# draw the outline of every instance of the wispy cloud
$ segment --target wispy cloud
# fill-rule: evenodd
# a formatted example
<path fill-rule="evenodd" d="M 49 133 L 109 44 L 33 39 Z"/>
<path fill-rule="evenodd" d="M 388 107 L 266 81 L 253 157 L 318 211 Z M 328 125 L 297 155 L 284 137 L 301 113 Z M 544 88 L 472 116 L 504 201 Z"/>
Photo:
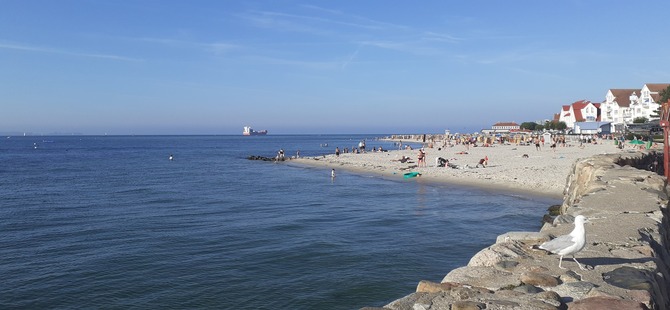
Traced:
<path fill-rule="evenodd" d="M 361 46 L 372 46 L 395 51 L 416 56 L 437 56 L 445 54 L 445 44 L 455 44 L 466 41 L 465 39 L 449 34 L 436 31 L 426 31 L 399 24 L 390 23 L 313 5 L 303 5 L 299 7 L 307 14 L 299 14 L 274 11 L 250 11 L 237 16 L 256 27 L 277 31 L 306 33 L 324 37 L 336 38 L 337 42 L 345 40 L 346 44 L 352 43 Z M 349 56 L 349 60 L 342 63 L 344 69 L 353 59 Z M 357 56 L 356 52 L 351 56 Z"/>
<path fill-rule="evenodd" d="M 347 14 L 340 11 L 328 9 L 311 5 L 305 5 L 300 7 L 319 13 L 326 13 L 319 15 L 296 14 L 274 11 L 252 11 L 236 15 L 240 18 L 249 22 L 253 25 L 257 27 L 283 31 L 287 31 L 309 33 L 320 35 L 332 34 L 337 33 L 333 26 L 342 26 L 359 30 L 376 31 L 397 31 L 410 29 L 409 27 L 370 19 L 354 15 Z"/>
<path fill-rule="evenodd" d="M 346 69 L 351 62 L 355 59 L 359 52 L 359 48 L 357 48 L 342 64 L 341 68 L 344 69 Z"/>
<path fill-rule="evenodd" d="M 475 62 L 486 65 L 528 62 L 543 63 L 560 63 L 566 65 L 576 65 L 582 62 L 597 59 L 611 58 L 613 56 L 599 51 L 586 49 L 582 50 L 550 48 L 541 48 L 533 46 L 529 47 L 496 52 L 488 56 L 481 57 Z"/>
<path fill-rule="evenodd" d="M 276 31 L 306 33 L 318 35 L 331 35 L 334 33 L 332 30 L 319 28 L 311 24 L 305 23 L 308 17 L 304 18 L 299 18 L 298 16 L 294 16 L 294 18 L 286 18 L 292 15 L 273 12 L 267 12 L 256 11 L 252 12 L 237 14 L 237 17 L 258 28 L 269 29 Z M 299 23 L 297 20 L 303 21 Z"/>
<path fill-rule="evenodd" d="M 423 39 L 427 41 L 445 42 L 448 43 L 456 43 L 460 42 L 465 41 L 465 39 L 454 36 L 448 34 L 444 34 L 433 32 L 427 32 L 423 34 Z"/>
<path fill-rule="evenodd" d="M 289 59 L 285 59 L 273 57 L 254 56 L 252 57 L 248 57 L 249 60 L 252 60 L 256 63 L 262 63 L 272 65 L 290 66 L 308 68 L 308 69 L 329 70 L 333 70 L 338 69 L 340 64 L 335 61 L 308 61 Z"/>
<path fill-rule="evenodd" d="M 281 18 L 285 20 L 290 20 L 288 19 L 297 20 L 327 24 L 333 24 L 353 27 L 356 28 L 362 28 L 371 30 L 384 28 L 379 25 L 349 22 L 349 21 L 330 19 L 321 17 L 317 17 L 304 15 L 299 15 L 291 14 L 276 12 L 265 12 L 261 12 L 261 14 L 268 17 Z"/>
<path fill-rule="evenodd" d="M 172 47 L 181 48 L 201 49 L 202 50 L 219 54 L 234 49 L 241 47 L 238 45 L 232 44 L 219 42 L 209 43 L 198 42 L 182 40 L 159 38 L 142 37 L 138 38 L 126 38 L 130 40 L 137 41 L 159 44 Z"/>
<path fill-rule="evenodd" d="M 303 5 L 303 7 L 313 10 L 318 11 L 325 12 L 336 17 L 348 20 L 352 20 L 352 22 L 344 22 L 333 20 L 334 23 L 340 23 L 344 25 L 349 25 L 358 27 L 362 28 L 373 29 L 393 29 L 397 30 L 401 29 L 408 30 L 412 28 L 402 25 L 380 21 L 364 17 L 358 15 L 348 14 L 342 11 L 334 10 L 312 5 Z M 332 21 L 329 18 L 328 21 Z"/>
<path fill-rule="evenodd" d="M 144 61 L 141 59 L 109 54 L 85 53 L 47 47 L 34 46 L 18 44 L 10 43 L 0 43 L 0 49 L 6 49 L 23 51 L 41 53 L 55 54 L 71 56 L 82 57 L 105 59 L 120 61 L 129 61 L 133 62 Z"/>
<path fill-rule="evenodd" d="M 407 54 L 415 55 L 420 56 L 436 56 L 445 54 L 445 49 L 433 46 L 417 43 L 419 42 L 399 41 L 361 41 L 360 44 L 368 46 L 395 51 Z"/>

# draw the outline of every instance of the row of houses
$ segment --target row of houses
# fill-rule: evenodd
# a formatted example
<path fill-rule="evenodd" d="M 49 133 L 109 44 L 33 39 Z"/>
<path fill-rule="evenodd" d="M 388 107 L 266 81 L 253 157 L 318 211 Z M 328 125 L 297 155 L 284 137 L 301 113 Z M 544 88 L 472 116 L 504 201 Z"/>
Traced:
<path fill-rule="evenodd" d="M 569 131 L 576 134 L 591 134 L 602 133 L 606 134 L 622 132 L 629 128 L 635 119 L 642 117 L 652 121 L 659 119 L 657 113 L 660 107 L 660 93 L 670 87 L 670 83 L 647 83 L 640 89 L 609 89 L 603 102 L 596 103 L 586 100 L 580 100 L 568 105 L 563 105 L 560 113 L 554 114 L 553 121 L 565 123 Z M 516 122 L 500 122 L 493 125 L 491 129 L 483 129 L 483 133 L 505 133 L 524 132 Z"/>
<path fill-rule="evenodd" d="M 603 102 L 596 103 L 586 100 L 577 101 L 569 105 L 562 106 L 561 112 L 554 115 L 553 121 L 561 121 L 566 123 L 567 127 L 575 133 L 610 133 L 621 132 L 637 118 L 643 117 L 649 120 L 659 119 L 657 113 L 660 106 L 660 92 L 668 88 L 670 83 L 649 83 L 643 85 L 642 89 L 609 89 Z"/>

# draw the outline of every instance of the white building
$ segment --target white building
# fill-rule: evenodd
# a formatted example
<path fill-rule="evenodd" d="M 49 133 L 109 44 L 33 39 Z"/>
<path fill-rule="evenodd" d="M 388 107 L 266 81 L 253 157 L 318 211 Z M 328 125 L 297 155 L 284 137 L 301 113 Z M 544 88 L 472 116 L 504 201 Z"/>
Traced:
<path fill-rule="evenodd" d="M 660 92 L 666 89 L 670 84 L 660 84 L 658 83 L 654 84 L 648 83 L 650 84 L 645 84 L 641 90 L 641 94 L 636 102 L 631 102 L 631 112 L 634 119 L 640 117 L 644 117 L 650 120 L 654 119 L 658 119 L 658 115 L 656 115 L 656 111 L 658 111 L 660 107 L 660 102 L 658 102 L 660 98 Z"/>
<path fill-rule="evenodd" d="M 580 122 L 594 122 L 599 121 L 599 112 L 600 104 L 598 103 L 595 104 L 587 100 L 581 100 L 573 103 L 569 105 L 564 105 L 559 115 L 558 121 L 565 122 L 567 128 L 571 128 L 574 130 L 575 123 Z"/>
<path fill-rule="evenodd" d="M 602 120 L 616 124 L 632 123 L 633 118 L 632 113 L 630 108 L 631 102 L 636 102 L 639 98 L 637 94 L 641 94 L 641 90 L 637 89 L 611 89 L 607 92 L 605 101 L 601 104 L 602 114 Z"/>
<path fill-rule="evenodd" d="M 514 122 L 498 122 L 492 126 L 492 130 L 495 132 L 504 132 L 517 131 L 520 129 L 520 125 Z"/>
<path fill-rule="evenodd" d="M 660 106 L 659 100 L 661 91 L 665 90 L 670 84 L 656 83 L 649 83 L 644 85 L 642 89 L 610 89 L 607 94 L 605 100 L 601 105 L 601 120 L 605 122 L 611 122 L 616 129 L 615 131 L 621 131 L 627 124 L 631 124 L 636 118 L 643 117 L 648 120 L 657 119 L 656 112 Z"/>

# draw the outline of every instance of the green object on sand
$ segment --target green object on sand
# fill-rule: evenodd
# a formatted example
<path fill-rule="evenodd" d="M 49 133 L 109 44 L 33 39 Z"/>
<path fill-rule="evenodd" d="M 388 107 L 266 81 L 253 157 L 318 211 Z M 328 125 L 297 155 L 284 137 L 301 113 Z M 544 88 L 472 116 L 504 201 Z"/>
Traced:
<path fill-rule="evenodd" d="M 411 178 L 416 177 L 422 175 L 418 172 L 409 172 L 404 174 L 404 178 Z"/>

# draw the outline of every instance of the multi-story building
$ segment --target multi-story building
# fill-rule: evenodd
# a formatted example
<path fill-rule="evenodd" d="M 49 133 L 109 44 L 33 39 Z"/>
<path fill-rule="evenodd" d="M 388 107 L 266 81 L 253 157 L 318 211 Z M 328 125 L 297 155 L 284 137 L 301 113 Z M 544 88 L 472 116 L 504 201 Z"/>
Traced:
<path fill-rule="evenodd" d="M 597 127 L 602 128 L 603 124 L 611 123 L 611 132 L 620 132 L 624 130 L 626 126 L 633 123 L 635 119 L 643 117 L 649 120 L 658 119 L 658 112 L 660 105 L 660 92 L 669 88 L 670 83 L 649 83 L 644 85 L 641 89 L 609 89 L 602 103 L 593 103 L 585 100 L 577 101 L 570 105 L 566 105 L 562 106 L 561 112 L 554 115 L 554 121 L 562 121 L 566 123 L 567 127 L 575 131 L 577 125 L 583 128 L 590 127 L 595 124 L 582 124 L 592 122 L 602 122 Z"/>
<path fill-rule="evenodd" d="M 611 122 L 613 127 L 614 131 L 622 131 L 626 125 L 633 123 L 634 119 L 642 117 L 651 120 L 658 118 L 657 112 L 660 106 L 659 100 L 660 98 L 660 92 L 667 88 L 670 84 L 656 83 L 647 83 L 640 89 L 610 89 L 607 94 L 605 101 L 601 104 L 602 114 L 602 120 Z"/>
<path fill-rule="evenodd" d="M 601 105 L 601 109 L 602 121 L 613 123 L 615 125 L 632 123 L 633 119 L 632 111 L 630 106 L 632 102 L 637 102 L 639 98 L 638 94 L 642 93 L 640 89 L 611 89 L 607 92 L 605 100 Z"/>
<path fill-rule="evenodd" d="M 645 84 L 641 90 L 641 94 L 637 101 L 631 103 L 631 112 L 634 118 L 643 117 L 649 120 L 658 119 L 659 115 L 657 113 L 660 107 L 660 92 L 668 88 L 670 84 L 666 84 L 654 83 L 656 84 L 648 83 L 650 84 Z"/>
<path fill-rule="evenodd" d="M 569 105 L 564 105 L 559 116 L 558 121 L 565 122 L 567 128 L 574 128 L 575 122 L 595 122 L 600 120 L 600 104 L 595 102 L 595 104 L 590 101 L 586 100 L 581 100 L 573 103 Z"/>

